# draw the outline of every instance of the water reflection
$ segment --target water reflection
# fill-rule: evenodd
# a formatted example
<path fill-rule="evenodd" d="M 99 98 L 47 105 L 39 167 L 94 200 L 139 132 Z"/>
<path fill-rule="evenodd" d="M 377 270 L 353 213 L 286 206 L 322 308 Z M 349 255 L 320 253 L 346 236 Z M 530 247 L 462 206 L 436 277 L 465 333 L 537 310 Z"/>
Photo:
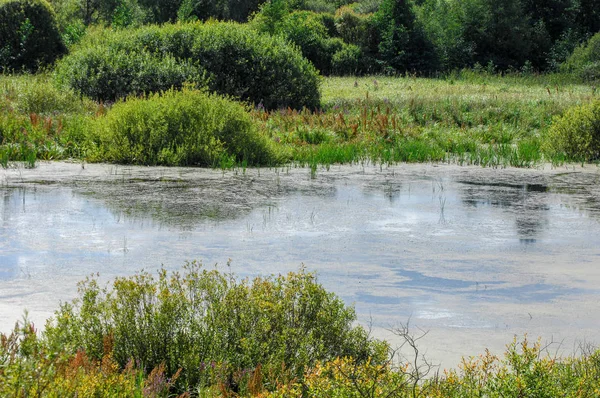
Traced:
<path fill-rule="evenodd" d="M 461 191 L 461 200 L 465 206 L 475 208 L 489 206 L 501 208 L 513 215 L 516 231 L 520 242 L 524 244 L 533 244 L 548 226 L 549 222 L 548 218 L 550 209 L 547 202 L 548 198 L 548 187 L 541 184 L 519 184 L 478 182 L 461 180 L 457 181 L 465 187 Z"/>

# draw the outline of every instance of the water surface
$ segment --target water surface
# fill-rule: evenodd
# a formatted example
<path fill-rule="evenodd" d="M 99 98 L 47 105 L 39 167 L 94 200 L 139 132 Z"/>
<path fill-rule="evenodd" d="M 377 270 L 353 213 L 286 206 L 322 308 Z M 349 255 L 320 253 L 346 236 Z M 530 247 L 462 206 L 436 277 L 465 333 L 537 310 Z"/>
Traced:
<path fill-rule="evenodd" d="M 230 259 L 230 269 L 241 277 L 284 273 L 304 267 L 317 272 L 320 283 L 355 306 L 360 323 L 371 324 L 374 335 L 394 339 L 388 330 L 409 319 L 412 326 L 430 331 L 422 345 L 429 358 L 447 367 L 456 365 L 461 355 L 479 355 L 486 346 L 499 354 L 514 335 L 541 336 L 544 341 L 562 341 L 567 354 L 578 341 L 600 343 L 600 320 L 597 316 L 600 291 L 600 171 L 597 167 L 531 170 L 422 165 L 332 167 L 312 177 L 309 170 L 298 168 L 222 171 L 185 168 L 154 168 L 50 163 L 31 170 L 17 168 L 0 171 L 0 331 L 8 331 L 26 309 L 40 327 L 61 302 L 76 297 L 76 283 L 87 275 L 99 273 L 102 280 L 162 266 L 177 270 L 186 260 L 199 259 L 207 266 L 225 268 Z"/>

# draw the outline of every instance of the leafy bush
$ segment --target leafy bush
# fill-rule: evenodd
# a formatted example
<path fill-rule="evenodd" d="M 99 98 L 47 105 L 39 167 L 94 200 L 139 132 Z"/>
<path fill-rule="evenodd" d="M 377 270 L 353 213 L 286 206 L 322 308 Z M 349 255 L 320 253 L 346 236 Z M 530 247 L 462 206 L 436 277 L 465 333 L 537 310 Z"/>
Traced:
<path fill-rule="evenodd" d="M 262 377 L 262 384 L 272 389 L 297 377 L 301 379 L 305 371 L 319 360 L 330 360 L 342 356 L 352 356 L 360 363 L 385 350 L 382 344 L 369 340 L 363 328 L 351 326 L 355 318 L 354 311 L 343 304 L 341 300 L 324 290 L 316 281 L 314 275 L 303 271 L 285 276 L 257 278 L 251 283 L 217 271 L 208 271 L 195 262 L 184 266 L 184 274 L 174 273 L 169 277 L 165 270 L 160 271 L 158 279 L 144 272 L 134 276 L 115 280 L 111 289 L 101 289 L 95 279 L 89 279 L 80 285 L 80 299 L 72 304 L 64 304 L 56 314 L 56 320 L 46 326 L 46 335 L 51 346 L 73 353 L 82 348 L 91 359 L 102 357 L 108 338 L 115 359 L 122 368 L 131 360 L 149 370 L 161 363 L 165 364 L 167 376 L 181 370 L 178 381 L 181 389 L 214 385 L 219 381 L 225 383 L 224 387 L 244 395 L 242 389 L 246 375 L 258 372 Z"/>
<path fill-rule="evenodd" d="M 274 158 L 265 140 L 259 136 L 251 119 L 242 105 L 216 95 L 185 89 L 179 92 L 173 91 L 151 95 L 147 98 L 130 97 L 125 101 L 116 103 L 105 115 L 96 119 L 92 126 L 92 138 L 95 148 L 92 152 L 92 160 L 97 160 L 150 165 L 184 165 L 217 166 L 224 162 L 228 165 L 232 162 L 244 162 L 248 164 L 269 164 L 274 162 Z"/>
<path fill-rule="evenodd" d="M 283 14 L 274 11 L 281 5 L 277 2 L 267 4 L 254 19 L 252 24 L 257 30 L 273 34 L 280 34 L 299 47 L 303 55 L 324 75 L 337 74 L 346 74 L 358 71 L 358 67 L 362 53 L 353 46 L 348 44 L 338 37 L 334 37 L 337 33 L 335 19 L 330 15 L 317 13 L 309 11 L 294 11 L 288 14 Z"/>
<path fill-rule="evenodd" d="M 593 36 L 587 43 L 583 44 L 575 49 L 572 54 L 561 66 L 561 71 L 573 74 L 584 81 L 590 82 L 600 80 L 600 32 Z"/>
<path fill-rule="evenodd" d="M 173 88 L 181 88 L 186 81 L 202 82 L 200 68 L 193 66 L 188 62 L 180 62 L 168 54 L 159 58 L 145 51 L 133 49 L 127 52 L 99 45 L 75 51 L 60 62 L 56 75 L 59 84 L 98 101 L 114 101 L 132 94 L 136 95 L 153 92 L 157 92 Z"/>
<path fill-rule="evenodd" d="M 38 74 L 34 75 L 24 74 L 19 75 L 4 75 L 0 81 L 0 107 L 4 111 L 15 111 L 21 114 L 28 115 L 32 113 L 46 115 L 68 114 L 92 112 L 95 106 L 91 100 L 82 100 L 79 95 L 70 90 L 60 89 L 52 84 L 47 74 Z"/>
<path fill-rule="evenodd" d="M 46 0 L 0 0 L 0 70 L 21 70 L 36 71 L 38 67 L 51 64 L 66 51 L 57 27 L 54 12 Z"/>
<path fill-rule="evenodd" d="M 600 159 L 600 100 L 596 100 L 591 103 L 575 107 L 567 110 L 563 116 L 555 117 L 551 126 L 546 136 L 544 145 L 547 152 L 554 156 L 566 156 L 567 159 L 576 160 L 595 160 Z"/>
<path fill-rule="evenodd" d="M 332 56 L 332 71 L 337 75 L 353 75 L 360 71 L 361 67 L 361 62 L 363 59 L 361 49 L 355 45 L 346 45 Z"/>
<path fill-rule="evenodd" d="M 210 90 L 256 103 L 270 109 L 281 107 L 316 108 L 320 103 L 319 78 L 315 69 L 292 47 L 287 44 L 283 38 L 260 34 L 245 26 L 233 23 L 210 22 L 205 24 L 200 23 L 156 26 L 149 26 L 132 30 L 110 31 L 102 30 L 93 35 L 88 34 L 83 42 L 57 65 L 57 77 L 59 81 L 83 94 L 89 95 L 99 100 L 113 100 L 133 93 L 157 91 L 172 86 L 179 87 L 186 80 L 199 86 L 207 84 Z"/>

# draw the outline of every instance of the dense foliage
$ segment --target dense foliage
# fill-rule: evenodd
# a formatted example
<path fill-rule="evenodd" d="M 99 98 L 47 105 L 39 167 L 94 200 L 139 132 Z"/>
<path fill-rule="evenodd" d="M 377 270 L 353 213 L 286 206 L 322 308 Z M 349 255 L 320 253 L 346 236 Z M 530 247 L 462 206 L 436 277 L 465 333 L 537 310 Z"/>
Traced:
<path fill-rule="evenodd" d="M 46 0 L 0 0 L 0 71 L 19 71 L 23 70 L 34 71 L 43 66 L 52 64 L 56 58 L 62 55 L 66 50 L 58 30 L 54 12 Z"/>
<path fill-rule="evenodd" d="M 257 368 L 262 374 L 262 384 L 274 390 L 278 382 L 297 380 L 317 361 L 327 361 L 338 357 L 349 356 L 364 364 L 367 360 L 381 361 L 385 354 L 385 344 L 369 339 L 364 328 L 352 326 L 355 316 L 354 311 L 318 284 L 314 275 L 303 271 L 284 276 L 239 280 L 232 275 L 207 270 L 197 263 L 189 263 L 184 268 L 184 273 L 169 275 L 162 269 L 157 280 L 148 272 L 115 280 L 111 288 L 101 288 L 96 280 L 88 279 L 80 285 L 80 299 L 73 303 L 64 304 L 56 314 L 55 321 L 47 325 L 45 335 L 49 345 L 72 355 L 83 349 L 89 359 L 99 361 L 109 352 L 123 370 L 131 360 L 149 372 L 163 363 L 167 375 L 178 374 L 177 386 L 180 391 L 190 388 L 209 388 L 219 382 L 227 383 L 226 388 L 238 392 L 248 379 Z"/>
<path fill-rule="evenodd" d="M 256 126 L 243 106 L 230 100 L 214 95 L 185 89 L 181 91 L 169 91 L 144 98 L 131 97 L 114 105 L 104 116 L 96 118 L 90 126 L 92 133 L 89 139 L 93 148 L 90 153 L 99 160 L 123 163 L 150 165 L 189 166 L 213 166 L 235 164 L 262 165 L 274 163 L 274 157 L 267 144 L 266 140 L 258 134 Z"/>
<path fill-rule="evenodd" d="M 354 311 L 318 284 L 314 275 L 303 270 L 283 276 L 259 277 L 251 281 L 238 279 L 233 275 L 205 268 L 194 262 L 184 266 L 182 274 L 159 270 L 158 278 L 146 272 L 114 280 L 112 284 L 102 288 L 97 279 L 89 278 L 79 284 L 79 299 L 62 305 L 43 333 L 38 333 L 26 318 L 8 335 L 0 334 L 0 393 L 3 397 L 114 396 L 148 397 L 197 396 L 208 398 L 224 397 L 301 398 L 337 397 L 341 398 L 376 397 L 404 398 L 424 396 L 431 397 L 592 397 L 600 394 L 600 351 L 583 345 L 578 356 L 558 358 L 550 354 L 540 343 L 514 339 L 501 358 L 488 351 L 477 357 L 463 359 L 456 369 L 448 369 L 430 378 L 433 367 L 419 354 L 418 339 L 406 326 L 395 331 L 413 351 L 403 356 L 383 342 L 369 339 L 363 327 L 353 325 Z"/>
<path fill-rule="evenodd" d="M 270 165 L 284 163 L 309 166 L 314 173 L 320 165 L 366 161 L 382 163 L 438 161 L 489 166 L 531 167 L 543 162 L 580 162 L 582 157 L 569 155 L 546 144 L 553 117 L 561 115 L 568 109 L 597 99 L 598 91 L 592 86 L 574 84 L 560 76 L 534 76 L 524 73 L 500 77 L 484 71 L 474 72 L 464 71 L 444 79 L 429 79 L 409 77 L 330 77 L 323 80 L 323 104 L 317 111 L 286 109 L 267 110 L 260 106 L 246 108 L 256 132 L 251 141 L 245 141 L 248 149 L 232 149 L 216 161 L 196 163 L 226 168 L 248 165 Z M 29 76 L 0 76 L 0 165 L 4 167 L 16 166 L 12 161 L 26 161 L 29 166 L 41 159 L 76 159 L 82 161 L 138 162 L 145 164 L 156 164 L 156 157 L 151 156 L 145 160 L 126 158 L 106 150 L 113 145 L 104 133 L 113 104 L 94 102 L 71 91 L 54 87 L 47 75 Z M 132 129 L 150 128 L 144 115 L 145 94 L 135 100 L 127 125 Z M 177 120 L 179 114 L 174 111 L 172 120 Z"/>
<path fill-rule="evenodd" d="M 179 87 L 186 81 L 201 86 L 207 85 L 210 90 L 259 104 L 269 109 L 283 107 L 318 107 L 320 99 L 318 75 L 313 66 L 281 38 L 259 33 L 240 24 L 211 22 L 205 24 L 197 23 L 143 27 L 138 29 L 114 31 L 102 30 L 90 35 L 58 64 L 56 74 L 59 82 L 99 101 L 113 101 L 126 95 L 158 91 L 172 86 Z"/>
<path fill-rule="evenodd" d="M 554 119 L 553 124 L 549 130 L 545 140 L 545 144 L 550 152 L 568 159 L 575 159 L 585 161 L 591 161 L 600 159 L 600 99 L 593 102 L 575 107 L 566 111 L 563 116 L 558 116 Z"/>
<path fill-rule="evenodd" d="M 562 70 L 567 73 L 572 74 L 587 82 L 600 81 L 600 32 L 592 37 L 589 41 L 576 48 L 566 61 L 562 66 Z"/>

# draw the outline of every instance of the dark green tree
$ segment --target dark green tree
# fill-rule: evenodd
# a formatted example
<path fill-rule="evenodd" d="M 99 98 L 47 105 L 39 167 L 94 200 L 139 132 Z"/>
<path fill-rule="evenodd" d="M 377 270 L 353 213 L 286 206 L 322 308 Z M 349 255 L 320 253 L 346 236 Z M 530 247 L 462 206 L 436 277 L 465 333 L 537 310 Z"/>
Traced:
<path fill-rule="evenodd" d="M 54 11 L 48 2 L 44 0 L 0 0 L 0 70 L 20 70 L 35 71 L 38 67 L 51 64 L 58 57 L 65 53 L 66 49 L 59 33 Z"/>
<path fill-rule="evenodd" d="M 435 59 L 432 45 L 425 35 L 422 26 L 416 21 L 415 14 L 412 9 L 412 3 L 406 0 L 383 0 L 375 16 L 375 24 L 379 35 L 378 56 L 384 67 L 391 71 L 401 72 L 410 71 L 425 71 L 435 69 Z"/>

